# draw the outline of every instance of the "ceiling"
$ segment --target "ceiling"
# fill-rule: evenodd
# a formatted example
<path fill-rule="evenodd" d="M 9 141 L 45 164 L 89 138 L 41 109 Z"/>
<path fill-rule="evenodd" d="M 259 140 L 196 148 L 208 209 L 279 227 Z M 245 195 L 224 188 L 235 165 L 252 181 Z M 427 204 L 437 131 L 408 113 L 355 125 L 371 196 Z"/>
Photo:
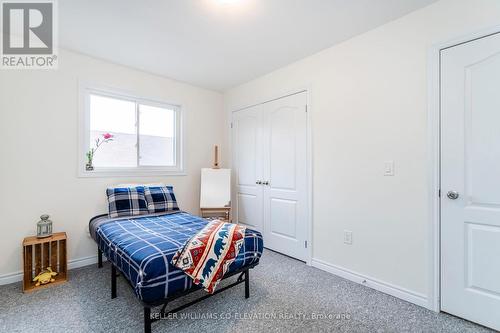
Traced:
<path fill-rule="evenodd" d="M 60 47 L 65 48 L 120 64 L 203 87 L 221 91 L 248 81 L 385 23 L 431 3 L 437 0 L 140 0 L 65 0 L 58 2 Z"/>

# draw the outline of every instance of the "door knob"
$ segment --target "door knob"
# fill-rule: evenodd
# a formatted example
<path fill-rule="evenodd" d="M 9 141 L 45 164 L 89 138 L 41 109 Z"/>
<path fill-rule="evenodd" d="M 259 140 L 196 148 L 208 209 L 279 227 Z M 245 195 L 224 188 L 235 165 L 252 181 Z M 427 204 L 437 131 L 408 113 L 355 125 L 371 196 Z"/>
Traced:
<path fill-rule="evenodd" d="M 257 186 L 258 185 L 261 185 L 262 183 L 262 181 L 258 180 L 260 181 L 256 181 Z"/>
<path fill-rule="evenodd" d="M 456 191 L 450 191 L 448 192 L 447 193 L 447 197 L 452 200 L 454 200 L 458 199 L 459 195 L 460 194 Z"/>
<path fill-rule="evenodd" d="M 265 181 L 261 183 L 264 185 L 269 185 L 269 181 Z"/>

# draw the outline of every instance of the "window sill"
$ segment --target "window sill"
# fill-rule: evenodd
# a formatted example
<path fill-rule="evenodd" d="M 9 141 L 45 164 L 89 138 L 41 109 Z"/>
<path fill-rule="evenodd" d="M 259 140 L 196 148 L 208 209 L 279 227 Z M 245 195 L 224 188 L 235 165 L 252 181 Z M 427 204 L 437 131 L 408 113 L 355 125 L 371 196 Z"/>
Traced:
<path fill-rule="evenodd" d="M 104 178 L 127 177 L 142 177 L 165 176 L 185 176 L 188 174 L 183 170 L 176 170 L 154 169 L 144 169 L 139 169 L 101 169 L 97 169 L 92 171 L 82 170 L 78 170 L 78 178 Z"/>

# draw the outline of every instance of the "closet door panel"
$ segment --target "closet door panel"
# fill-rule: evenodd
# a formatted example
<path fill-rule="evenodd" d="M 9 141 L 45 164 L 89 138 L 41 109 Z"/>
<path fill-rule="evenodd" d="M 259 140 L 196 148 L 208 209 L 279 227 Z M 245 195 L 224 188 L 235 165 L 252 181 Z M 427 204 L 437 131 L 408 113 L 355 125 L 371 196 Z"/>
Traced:
<path fill-rule="evenodd" d="M 305 241 L 307 240 L 307 159 L 307 115 L 306 111 L 307 98 L 306 93 L 300 93 L 263 104 L 263 174 L 264 182 L 263 189 L 264 237 L 266 246 L 273 250 L 280 252 L 301 260 L 307 260 L 307 253 Z"/>
<path fill-rule="evenodd" d="M 244 224 L 260 231 L 263 230 L 262 207 L 262 186 L 258 184 L 262 177 L 262 165 L 261 161 L 262 149 L 262 128 L 261 130 L 262 116 L 261 107 L 254 107 L 233 113 L 233 164 L 236 187 L 234 202 L 235 202 L 234 209 L 233 220 L 238 223 Z"/>
<path fill-rule="evenodd" d="M 272 179 L 272 188 L 284 190 L 296 190 L 296 162 L 297 146 L 295 140 L 295 125 L 296 117 L 295 112 L 288 107 L 284 107 L 271 111 L 268 117 L 268 121 L 269 153 L 269 179 Z"/>

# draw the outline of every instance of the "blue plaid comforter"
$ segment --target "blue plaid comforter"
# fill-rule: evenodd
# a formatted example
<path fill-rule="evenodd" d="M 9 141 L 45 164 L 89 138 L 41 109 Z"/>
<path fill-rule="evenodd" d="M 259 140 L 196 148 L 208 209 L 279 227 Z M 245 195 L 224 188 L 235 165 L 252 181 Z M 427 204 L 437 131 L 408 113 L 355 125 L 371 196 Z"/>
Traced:
<path fill-rule="evenodd" d="M 178 212 L 167 214 L 151 215 L 129 218 L 119 218 L 115 219 L 103 218 L 90 220 L 90 233 L 107 259 L 113 263 L 133 287 L 138 298 L 147 303 L 152 303 L 192 287 L 192 281 L 183 271 L 171 265 L 171 259 L 178 249 L 184 246 L 185 242 L 205 226 L 209 221 L 183 212 Z M 250 229 L 246 229 L 244 245 L 241 249 L 236 259 L 229 268 L 228 273 L 259 261 L 263 250 L 263 242 L 262 235 L 258 232 Z"/>

